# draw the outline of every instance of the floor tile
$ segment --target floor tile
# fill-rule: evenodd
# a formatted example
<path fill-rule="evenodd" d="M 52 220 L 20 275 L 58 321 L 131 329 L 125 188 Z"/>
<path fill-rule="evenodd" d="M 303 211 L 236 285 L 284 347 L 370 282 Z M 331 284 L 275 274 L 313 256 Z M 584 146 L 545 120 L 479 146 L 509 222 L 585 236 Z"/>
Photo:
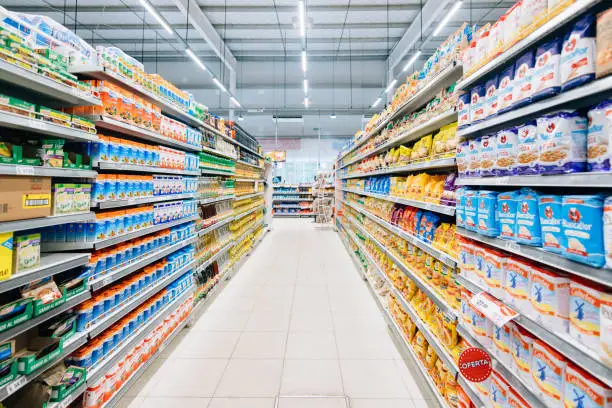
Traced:
<path fill-rule="evenodd" d="M 241 333 L 236 331 L 230 332 L 202 331 L 193 331 L 189 336 L 184 339 L 174 353 L 169 357 L 188 358 L 207 358 L 226 359 L 230 358 Z"/>
<path fill-rule="evenodd" d="M 275 398 L 212 398 L 207 408 L 275 408 Z"/>
<path fill-rule="evenodd" d="M 282 359 L 284 355 L 287 335 L 286 332 L 250 332 L 246 331 L 242 333 L 234 352 L 232 358 L 243 359 L 263 358 L 264 359 Z"/>
<path fill-rule="evenodd" d="M 339 358 L 342 359 L 396 359 L 401 357 L 389 335 L 385 332 L 376 332 L 364 331 L 360 332 L 338 331 L 336 334 Z"/>
<path fill-rule="evenodd" d="M 345 398 L 318 398 L 320 397 L 312 398 L 284 398 L 280 397 L 278 408 L 348 408 Z"/>
<path fill-rule="evenodd" d="M 185 408 L 201 408 L 206 407 L 209 403 L 209 399 L 207 398 L 174 397 L 147 397 L 144 401 L 138 408 L 178 408 L 176 407 Z"/>
<path fill-rule="evenodd" d="M 227 367 L 215 392 L 215 397 L 275 397 L 278 393 L 281 376 L 283 361 L 281 360 L 232 359 Z"/>
<path fill-rule="evenodd" d="M 401 378 L 398 370 L 393 360 L 340 360 L 342 376 L 345 392 L 351 398 L 410 398 L 410 395 Z"/>
<path fill-rule="evenodd" d="M 332 310 L 332 314 L 334 325 L 336 331 L 381 331 L 388 332 L 388 326 L 384 319 L 380 314 L 380 310 L 363 311 L 359 312 L 351 311 L 346 311 Z"/>
<path fill-rule="evenodd" d="M 342 382 L 338 360 L 286 360 L 283 372 L 282 378 L 280 395 L 328 395 L 332 396 L 339 395 L 343 395 L 343 389 Z"/>
<path fill-rule="evenodd" d="M 331 332 L 290 332 L 287 342 L 287 346 L 285 358 L 290 359 L 337 359 L 338 355 L 337 351 L 335 335 Z"/>
<path fill-rule="evenodd" d="M 115 407 L 118 408 L 140 408 L 145 398 L 143 397 L 130 397 L 126 396 L 121 399 L 120 400 Z"/>
<path fill-rule="evenodd" d="M 414 405 L 414 401 L 410 399 L 350 399 L 351 408 L 425 408 L 425 406 L 419 405 Z"/>
<path fill-rule="evenodd" d="M 290 309 L 285 309 L 282 310 L 253 311 L 250 315 L 244 330 L 249 331 L 287 331 L 289 327 L 290 317 Z"/>
<path fill-rule="evenodd" d="M 242 331 L 245 327 L 250 314 L 250 312 L 206 311 L 193 326 L 193 330 L 224 331 Z"/>
<path fill-rule="evenodd" d="M 162 366 L 159 372 L 160 379 L 150 392 L 148 396 L 165 397 L 212 397 L 216 387 L 227 365 L 227 360 L 221 359 L 177 359 L 171 364 Z"/>
<path fill-rule="evenodd" d="M 334 327 L 331 312 L 325 309 L 314 309 L 310 310 L 302 309 L 299 311 L 292 312 L 290 330 L 291 332 L 304 331 L 333 331 Z"/>

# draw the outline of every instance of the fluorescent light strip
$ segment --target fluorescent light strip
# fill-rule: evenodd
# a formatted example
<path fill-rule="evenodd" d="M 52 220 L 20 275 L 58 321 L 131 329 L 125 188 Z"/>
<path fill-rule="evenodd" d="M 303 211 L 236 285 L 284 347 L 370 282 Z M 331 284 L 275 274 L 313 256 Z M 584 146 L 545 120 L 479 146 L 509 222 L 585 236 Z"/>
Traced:
<path fill-rule="evenodd" d="M 381 100 L 380 96 L 372 105 L 372 108 L 376 107 L 381 101 Z"/>
<path fill-rule="evenodd" d="M 397 79 L 395 79 L 390 83 L 389 84 L 385 90 L 385 93 L 391 92 L 390 91 L 397 82 Z"/>
<path fill-rule="evenodd" d="M 307 94 L 308 94 L 308 80 L 306 79 L 303 80 L 303 85 L 304 93 Z"/>
<path fill-rule="evenodd" d="M 175 33 L 172 29 L 168 24 L 147 0 L 140 0 L 140 2 L 143 6 L 157 21 L 165 30 L 167 33 L 172 35 Z"/>
<path fill-rule="evenodd" d="M 304 104 L 306 108 L 308 108 L 310 103 L 309 99 L 310 98 L 306 97 L 304 99 Z"/>
<path fill-rule="evenodd" d="M 298 4 L 299 12 L 300 35 L 303 39 L 305 36 L 305 15 L 304 2 L 300 0 Z"/>
<path fill-rule="evenodd" d="M 302 69 L 305 74 L 307 71 L 307 54 L 305 50 L 303 50 L 301 56 Z"/>
<path fill-rule="evenodd" d="M 421 54 L 421 52 L 420 50 L 416 52 L 407 63 L 403 69 L 403 72 L 406 72 L 409 68 L 416 60 Z"/>
<path fill-rule="evenodd" d="M 199 58 L 195 55 L 191 49 L 187 48 L 185 51 L 188 56 L 203 70 L 207 72 L 209 71 Z"/>
<path fill-rule="evenodd" d="M 224 86 L 217 78 L 212 78 L 213 81 L 224 93 L 227 92 L 226 88 Z"/>
<path fill-rule="evenodd" d="M 235 97 L 231 96 L 230 99 L 231 103 L 232 101 L 236 106 L 241 107 L 240 103 L 238 101 Z"/>
<path fill-rule="evenodd" d="M 464 1 L 457 1 L 453 6 L 450 11 L 451 12 L 447 13 L 443 20 L 442 20 L 438 26 L 434 31 L 432 35 L 437 36 L 440 32 L 448 23 L 452 17 L 462 5 Z"/>

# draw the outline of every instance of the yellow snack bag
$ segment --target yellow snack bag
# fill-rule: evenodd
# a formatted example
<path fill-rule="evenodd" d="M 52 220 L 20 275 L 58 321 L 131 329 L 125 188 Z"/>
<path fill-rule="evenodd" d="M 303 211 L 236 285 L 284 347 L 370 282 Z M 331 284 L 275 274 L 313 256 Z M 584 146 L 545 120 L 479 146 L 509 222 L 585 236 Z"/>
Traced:
<path fill-rule="evenodd" d="M 399 162 L 403 165 L 409 163 L 411 159 L 412 149 L 403 145 L 399 147 Z"/>
<path fill-rule="evenodd" d="M 433 139 L 431 134 L 430 134 L 421 138 L 418 143 L 420 143 L 418 151 L 418 158 L 421 159 L 429 157 L 431 150 Z"/>

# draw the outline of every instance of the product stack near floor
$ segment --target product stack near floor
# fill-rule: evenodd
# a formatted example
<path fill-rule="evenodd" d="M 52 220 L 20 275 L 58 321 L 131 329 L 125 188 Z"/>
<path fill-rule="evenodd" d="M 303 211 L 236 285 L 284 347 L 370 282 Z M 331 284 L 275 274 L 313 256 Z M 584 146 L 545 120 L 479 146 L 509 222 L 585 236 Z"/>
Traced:
<path fill-rule="evenodd" d="M 309 217 L 313 216 L 312 205 L 314 200 L 312 187 L 311 183 L 303 184 L 281 184 L 273 185 L 273 197 L 272 201 L 273 207 L 273 217 Z"/>
<path fill-rule="evenodd" d="M 609 47 L 612 10 L 601 1 L 550 2 L 527 7 L 525 1 L 515 4 L 496 24 L 474 31 L 465 26 L 450 37 L 418 76 L 412 76 L 396 91 L 394 101 L 357 136 L 352 146 L 340 155 L 336 174 L 344 195 L 337 209 L 342 239 L 363 269 L 396 335 L 403 340 L 413 360 L 425 376 L 441 406 L 605 407 L 612 397 L 612 317 L 612 276 L 607 214 L 612 188 L 609 175 L 612 127 L 612 87 Z M 483 382 L 469 382 L 459 371 L 458 357 L 471 346 L 485 350 L 493 360 L 493 373 Z"/>
<path fill-rule="evenodd" d="M 3 84 L 0 107 L 0 126 L 3 130 L 0 153 L 1 192 L 0 234 L 3 250 L 0 290 L 2 297 L 0 399 L 5 407 L 69 406 L 112 407 L 185 324 L 197 300 L 202 299 L 249 250 L 262 234 L 262 157 L 255 141 L 232 124 L 212 115 L 189 95 L 156 75 L 147 74 L 140 63 L 116 49 L 93 48 L 61 26 L 56 27 L 57 38 L 46 36 L 47 45 L 33 44 L 33 38 L 44 34 L 23 22 L 19 16 L 0 8 L 3 18 L 0 31 L 4 57 L 0 61 L 0 80 Z M 68 47 L 73 54 L 70 61 L 58 50 Z M 89 59 L 75 57 L 85 50 L 90 53 Z M 79 41 L 62 43 L 66 35 Z"/>

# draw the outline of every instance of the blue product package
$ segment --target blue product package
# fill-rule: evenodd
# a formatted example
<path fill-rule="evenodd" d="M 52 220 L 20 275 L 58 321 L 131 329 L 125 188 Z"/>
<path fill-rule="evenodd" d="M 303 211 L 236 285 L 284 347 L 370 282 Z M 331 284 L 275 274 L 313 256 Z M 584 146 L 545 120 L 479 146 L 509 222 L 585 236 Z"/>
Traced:
<path fill-rule="evenodd" d="M 424 212 L 420 210 L 419 210 L 415 213 L 414 220 L 415 224 L 415 229 L 413 232 L 415 236 L 419 236 L 420 234 L 421 219 L 424 215 Z"/>
<path fill-rule="evenodd" d="M 489 118 L 497 115 L 499 108 L 499 95 L 498 93 L 499 79 L 498 75 L 494 75 L 488 79 L 485 84 L 485 93 L 486 97 L 485 104 L 485 117 Z"/>
<path fill-rule="evenodd" d="M 517 149 L 517 163 L 516 170 L 517 174 L 525 175 L 530 174 L 538 174 L 539 148 L 537 130 L 537 122 L 534 120 L 517 127 L 518 148 Z"/>
<path fill-rule="evenodd" d="M 538 100 L 552 96 L 560 92 L 561 87 L 560 72 L 560 67 L 561 39 L 557 37 L 540 45 L 536 50 L 535 59 L 535 64 L 532 77 L 532 101 Z"/>
<path fill-rule="evenodd" d="M 120 200 L 125 200 L 127 197 L 127 181 L 126 179 L 122 177 L 118 177 L 117 181 L 116 182 L 116 191 L 117 199 Z"/>
<path fill-rule="evenodd" d="M 540 154 L 538 166 L 540 174 L 554 174 L 580 172 L 586 171 L 587 165 L 587 119 L 575 111 L 561 111 L 537 118 L 537 128 Z"/>
<path fill-rule="evenodd" d="M 92 202 L 101 202 L 105 201 L 105 186 L 106 184 L 104 179 L 99 177 L 97 177 L 92 187 L 91 198 L 92 196 Z"/>
<path fill-rule="evenodd" d="M 497 133 L 496 144 L 497 155 L 494 170 L 494 174 L 498 176 L 504 176 L 515 175 L 517 171 L 518 141 L 518 128 L 512 127 L 512 128 L 503 130 Z"/>
<path fill-rule="evenodd" d="M 470 95 L 470 120 L 471 124 L 475 124 L 485 119 L 486 117 L 485 113 L 486 91 L 484 84 L 478 84 L 472 88 Z"/>
<path fill-rule="evenodd" d="M 498 193 L 494 191 L 482 190 L 478 192 L 478 202 L 477 219 L 478 233 L 485 236 L 496 237 L 500 234 L 497 212 L 497 197 Z"/>
<path fill-rule="evenodd" d="M 498 98 L 498 113 L 503 113 L 512 109 L 513 96 L 514 82 L 514 70 L 515 66 L 513 64 L 503 69 L 499 75 Z"/>
<path fill-rule="evenodd" d="M 468 176 L 469 166 L 468 156 L 469 148 L 469 144 L 468 140 L 457 144 L 455 160 L 456 158 L 458 173 L 460 177 Z"/>
<path fill-rule="evenodd" d="M 77 242 L 77 228 L 76 223 L 68 223 L 66 229 L 66 242 Z"/>
<path fill-rule="evenodd" d="M 605 263 L 605 251 L 603 235 L 603 198 L 599 195 L 571 195 L 562 197 L 562 229 L 564 237 L 562 244 L 562 255 L 568 259 L 596 267 L 602 267 Z"/>
<path fill-rule="evenodd" d="M 478 202 L 477 191 L 471 190 L 467 190 L 464 197 L 465 205 L 464 204 L 465 224 L 465 228 L 471 231 L 477 232 L 477 208 Z"/>
<path fill-rule="evenodd" d="M 558 254 L 562 254 L 562 246 L 563 236 L 561 215 L 562 213 L 562 201 L 561 196 L 555 195 L 541 195 L 539 198 L 539 213 L 541 230 L 542 244 L 542 248 L 547 251 Z"/>
<path fill-rule="evenodd" d="M 515 241 L 517 236 L 517 225 L 516 221 L 517 217 L 517 205 L 519 193 L 518 191 L 512 191 L 510 192 L 503 192 L 498 194 L 497 199 L 497 210 L 500 229 L 499 238 Z"/>
<path fill-rule="evenodd" d="M 515 69 L 514 84 L 512 100 L 512 109 L 516 109 L 529 103 L 532 93 L 532 76 L 535 60 L 534 55 L 534 51 L 530 50 L 521 55 L 515 62 Z"/>
<path fill-rule="evenodd" d="M 481 139 L 479 136 L 478 138 L 472 139 L 468 142 L 467 164 L 468 168 L 467 175 L 471 177 L 476 177 L 480 176 L 480 161 L 479 152 L 481 143 Z"/>
<path fill-rule="evenodd" d="M 495 134 L 491 135 L 483 136 L 480 139 L 480 146 L 478 154 L 480 159 L 480 176 L 493 176 L 495 173 L 495 166 L 497 158 L 497 138 Z"/>
<path fill-rule="evenodd" d="M 529 188 L 522 188 L 519 193 L 517 202 L 516 223 L 517 238 L 516 241 L 521 244 L 536 246 L 541 246 L 541 230 L 539 216 L 539 209 L 538 204 L 539 198 L 537 192 Z"/>
<path fill-rule="evenodd" d="M 61 225 L 56 225 L 53 227 L 54 231 L 54 242 L 66 242 L 66 224 L 59 224 Z"/>
<path fill-rule="evenodd" d="M 470 104 L 471 94 L 468 92 L 461 94 L 458 98 L 457 106 L 458 116 L 458 129 L 465 128 L 471 124 L 470 108 Z"/>
<path fill-rule="evenodd" d="M 565 35 L 561 55 L 561 90 L 564 92 L 593 80 L 595 75 L 596 41 L 595 36 L 596 32 L 595 21 L 595 16 L 592 14 L 588 14 L 577 20 Z"/>
<path fill-rule="evenodd" d="M 96 239 L 96 227 L 97 223 L 96 223 L 89 222 L 85 224 L 86 243 L 87 242 L 94 242 Z"/>
<path fill-rule="evenodd" d="M 610 162 L 610 157 L 612 153 L 612 147 L 609 140 L 612 138 L 612 99 L 608 99 L 603 101 L 588 111 L 588 117 L 587 144 L 588 158 L 588 171 L 610 171 L 611 167 Z"/>
<path fill-rule="evenodd" d="M 456 190 L 456 206 L 455 210 L 456 218 L 456 226 L 464 228 L 465 226 L 465 202 L 464 204 L 465 197 L 465 193 L 467 189 L 462 187 Z"/>

